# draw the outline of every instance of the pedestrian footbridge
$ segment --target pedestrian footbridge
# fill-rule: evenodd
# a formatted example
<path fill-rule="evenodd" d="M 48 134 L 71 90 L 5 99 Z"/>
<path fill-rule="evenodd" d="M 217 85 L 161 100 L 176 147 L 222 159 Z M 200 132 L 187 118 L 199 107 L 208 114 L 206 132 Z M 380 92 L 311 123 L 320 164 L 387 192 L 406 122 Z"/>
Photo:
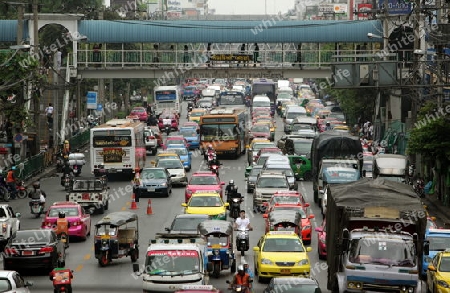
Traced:
<path fill-rule="evenodd" d="M 354 62 L 358 61 L 357 54 L 369 53 L 356 48 L 375 48 L 369 43 L 381 43 L 383 38 L 368 38 L 368 33 L 383 36 L 381 21 L 376 20 L 360 21 L 289 21 L 279 20 L 275 17 L 261 21 L 181 21 L 83 20 L 83 15 L 39 14 L 39 30 L 46 25 L 56 23 L 65 27 L 67 34 L 55 41 L 56 47 L 72 46 L 63 49 L 71 53 L 71 75 L 83 78 L 97 79 L 104 78 L 148 78 L 167 79 L 185 76 L 196 77 L 267 77 L 276 78 L 285 77 L 326 78 L 332 75 L 331 66 L 333 62 L 339 61 L 339 55 L 354 56 Z M 18 20 L 0 20 L 0 43 L 15 42 L 17 38 Z M 22 40 L 34 43 L 32 15 L 25 15 Z"/>

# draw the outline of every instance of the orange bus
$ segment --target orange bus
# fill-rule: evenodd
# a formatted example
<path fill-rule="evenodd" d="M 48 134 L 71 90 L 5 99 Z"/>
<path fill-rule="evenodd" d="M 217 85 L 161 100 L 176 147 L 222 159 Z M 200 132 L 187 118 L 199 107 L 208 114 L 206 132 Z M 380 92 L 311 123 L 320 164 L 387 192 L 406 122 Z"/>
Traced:
<path fill-rule="evenodd" d="M 231 155 L 235 158 L 238 158 L 241 154 L 245 154 L 247 137 L 246 136 L 246 129 L 245 129 L 247 120 L 246 109 L 221 108 L 217 108 L 202 116 L 201 115 L 199 124 L 200 128 L 200 146 L 202 154 L 204 155 L 208 145 L 211 144 L 218 155 Z"/>

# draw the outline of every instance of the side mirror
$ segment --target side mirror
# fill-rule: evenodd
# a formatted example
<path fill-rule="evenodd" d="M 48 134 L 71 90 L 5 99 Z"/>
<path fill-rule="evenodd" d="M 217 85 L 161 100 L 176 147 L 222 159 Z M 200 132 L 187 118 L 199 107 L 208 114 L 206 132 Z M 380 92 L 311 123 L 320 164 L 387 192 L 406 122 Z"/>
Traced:
<path fill-rule="evenodd" d="M 433 265 L 429 264 L 428 269 L 430 271 L 436 271 L 436 269 Z"/>
<path fill-rule="evenodd" d="M 308 218 L 311 219 L 315 218 L 315 215 L 311 214 L 311 216 L 310 214 Z"/>
<path fill-rule="evenodd" d="M 268 218 L 268 214 L 263 214 L 263 218 L 267 219 Z"/>
<path fill-rule="evenodd" d="M 171 231 L 170 228 L 166 227 L 165 226 L 165 231 L 170 232 Z"/>
<path fill-rule="evenodd" d="M 318 232 L 322 233 L 323 232 L 323 228 L 321 227 L 317 227 L 316 226 L 315 231 Z"/>
<path fill-rule="evenodd" d="M 21 213 L 17 213 L 15 214 L 16 218 L 20 218 L 21 217 Z"/>
<path fill-rule="evenodd" d="M 260 251 L 259 250 L 259 247 L 253 247 L 253 251 L 256 252 Z"/>
<path fill-rule="evenodd" d="M 33 286 L 34 283 L 31 281 L 25 281 L 24 285 L 25 287 L 29 287 Z"/>
<path fill-rule="evenodd" d="M 181 206 L 186 207 L 187 207 L 187 203 L 182 203 Z"/>
<path fill-rule="evenodd" d="M 213 270 L 213 263 L 209 262 L 207 264 L 207 272 L 211 273 Z"/>

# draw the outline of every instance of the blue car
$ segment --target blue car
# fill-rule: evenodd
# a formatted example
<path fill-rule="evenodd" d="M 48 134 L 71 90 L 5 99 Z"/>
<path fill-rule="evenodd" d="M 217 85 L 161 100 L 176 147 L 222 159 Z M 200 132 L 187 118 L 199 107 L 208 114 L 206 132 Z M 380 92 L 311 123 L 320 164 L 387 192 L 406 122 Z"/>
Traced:
<path fill-rule="evenodd" d="M 186 171 L 191 171 L 192 153 L 182 144 L 171 144 L 167 146 L 167 150 L 173 151 L 178 154 L 181 160 L 182 162 L 183 160 L 183 165 Z"/>
<path fill-rule="evenodd" d="M 189 149 L 198 149 L 200 146 L 200 138 L 195 129 L 191 129 L 187 128 L 185 129 L 183 128 L 178 132 L 188 141 L 189 145 Z"/>

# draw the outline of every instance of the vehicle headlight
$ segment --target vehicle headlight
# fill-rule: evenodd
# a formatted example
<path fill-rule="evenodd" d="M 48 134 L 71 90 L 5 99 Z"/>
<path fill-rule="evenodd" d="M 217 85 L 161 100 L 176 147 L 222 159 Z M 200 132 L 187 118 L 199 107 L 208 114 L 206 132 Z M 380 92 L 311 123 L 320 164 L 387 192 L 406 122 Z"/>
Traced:
<path fill-rule="evenodd" d="M 305 226 L 304 227 L 303 225 L 302 230 L 310 230 L 311 228 L 311 226 L 309 225 Z"/>
<path fill-rule="evenodd" d="M 450 288 L 450 287 L 447 282 L 446 282 L 442 280 L 437 280 L 437 282 L 438 286 L 446 288 Z"/>
<path fill-rule="evenodd" d="M 298 263 L 299 266 L 308 265 L 309 263 L 308 259 L 302 259 L 304 260 L 300 260 Z"/>
<path fill-rule="evenodd" d="M 426 264 L 427 263 L 433 262 L 431 261 L 434 259 L 428 256 L 426 256 L 424 260 L 425 260 Z"/>
<path fill-rule="evenodd" d="M 160 186 L 165 187 L 168 185 L 166 184 L 168 183 L 164 182 L 160 184 Z"/>
<path fill-rule="evenodd" d="M 269 265 L 273 264 L 271 260 L 263 258 L 262 260 L 261 258 L 261 264 L 264 264 Z"/>

